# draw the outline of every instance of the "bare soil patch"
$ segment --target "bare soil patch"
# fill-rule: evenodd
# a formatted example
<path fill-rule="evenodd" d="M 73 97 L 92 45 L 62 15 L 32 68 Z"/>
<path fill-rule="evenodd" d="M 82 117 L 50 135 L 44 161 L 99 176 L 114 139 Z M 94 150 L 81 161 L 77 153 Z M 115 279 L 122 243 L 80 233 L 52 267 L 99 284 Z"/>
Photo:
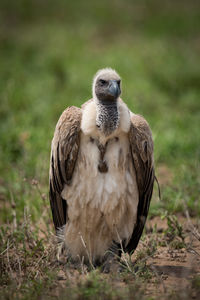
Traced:
<path fill-rule="evenodd" d="M 185 239 L 185 247 L 178 249 L 174 247 L 167 243 L 157 247 L 155 254 L 151 257 L 147 259 L 147 263 L 150 268 L 155 272 L 159 279 L 156 285 L 152 284 L 148 286 L 148 294 L 153 293 L 153 295 L 158 295 L 176 291 L 184 291 L 188 288 L 189 290 L 191 286 L 191 281 L 195 276 L 200 275 L 200 240 L 195 236 L 193 231 L 199 227 L 199 225 L 195 219 L 191 220 L 192 224 L 193 225 L 189 224 L 187 219 L 180 216 L 178 220 L 182 226 L 184 231 Z M 165 239 L 165 236 L 168 225 L 167 224 L 167 220 L 162 220 L 158 216 L 147 222 L 147 226 L 152 229 L 156 224 L 157 228 L 157 231 L 160 232 L 161 238 Z M 195 291 L 191 296 L 195 299 Z"/>

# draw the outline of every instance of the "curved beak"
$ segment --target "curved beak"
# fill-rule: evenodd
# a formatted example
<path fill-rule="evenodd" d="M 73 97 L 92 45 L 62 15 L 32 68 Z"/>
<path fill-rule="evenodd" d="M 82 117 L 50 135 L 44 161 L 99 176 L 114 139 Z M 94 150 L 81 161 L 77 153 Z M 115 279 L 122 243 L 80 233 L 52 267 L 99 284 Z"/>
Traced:
<path fill-rule="evenodd" d="M 108 91 L 109 96 L 110 96 L 116 99 L 120 95 L 121 91 L 119 86 L 116 80 L 110 80 Z"/>

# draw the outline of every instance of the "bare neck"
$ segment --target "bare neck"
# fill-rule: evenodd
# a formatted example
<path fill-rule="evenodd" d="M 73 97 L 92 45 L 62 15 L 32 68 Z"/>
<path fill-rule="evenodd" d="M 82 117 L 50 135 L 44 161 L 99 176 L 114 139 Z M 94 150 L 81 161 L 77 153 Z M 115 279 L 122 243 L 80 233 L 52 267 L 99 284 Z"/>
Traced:
<path fill-rule="evenodd" d="M 99 129 L 101 131 L 107 136 L 111 134 L 118 128 L 120 119 L 119 117 L 118 102 L 110 102 L 106 101 L 106 102 L 99 101 L 98 99 L 95 99 L 97 110 L 96 121 L 96 125 Z"/>

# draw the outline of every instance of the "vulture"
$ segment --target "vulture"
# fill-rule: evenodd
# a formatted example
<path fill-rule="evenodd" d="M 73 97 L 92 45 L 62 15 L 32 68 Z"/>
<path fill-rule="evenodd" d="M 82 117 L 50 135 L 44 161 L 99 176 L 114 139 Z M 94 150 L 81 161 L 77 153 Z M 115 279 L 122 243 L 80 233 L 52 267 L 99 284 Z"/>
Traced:
<path fill-rule="evenodd" d="M 129 110 L 127 106 L 120 97 L 121 91 L 121 79 L 117 72 L 109 67 L 98 71 L 93 80 L 92 91 L 93 97 L 83 104 L 81 108 L 73 106 L 66 108 L 60 117 L 56 126 L 51 147 L 50 170 L 50 202 L 55 229 L 58 235 L 62 232 L 63 242 L 67 255 L 74 261 L 80 260 L 95 265 L 102 265 L 110 270 L 111 263 L 116 257 L 120 258 L 121 253 L 127 252 L 131 255 L 136 248 L 141 237 L 147 216 L 152 195 L 155 176 L 154 171 L 153 143 L 151 130 L 146 120 L 140 115 L 135 114 Z"/>

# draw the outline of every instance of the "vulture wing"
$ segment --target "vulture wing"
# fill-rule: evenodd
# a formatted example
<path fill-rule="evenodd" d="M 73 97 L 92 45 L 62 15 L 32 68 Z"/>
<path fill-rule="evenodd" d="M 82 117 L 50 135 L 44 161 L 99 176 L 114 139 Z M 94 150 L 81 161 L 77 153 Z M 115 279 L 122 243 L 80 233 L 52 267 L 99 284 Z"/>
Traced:
<path fill-rule="evenodd" d="M 136 249 L 137 246 L 143 231 L 147 216 L 152 195 L 154 182 L 154 170 L 153 147 L 153 143 L 151 131 L 148 124 L 143 117 L 138 115 L 132 114 L 131 119 L 131 127 L 129 132 L 130 150 L 131 148 L 132 159 L 135 169 L 138 188 L 139 194 L 139 199 L 137 213 L 137 219 L 132 235 L 131 239 L 126 247 L 126 251 L 131 252 Z"/>
<path fill-rule="evenodd" d="M 56 230 L 66 224 L 67 218 L 67 204 L 66 200 L 62 199 L 61 193 L 65 184 L 69 184 L 72 178 L 78 154 L 80 141 L 80 137 L 81 109 L 73 106 L 67 108 L 62 114 L 56 126 L 53 139 L 51 148 L 50 169 L 50 190 L 49 192 L 50 202 L 53 218 L 54 225 Z"/>

